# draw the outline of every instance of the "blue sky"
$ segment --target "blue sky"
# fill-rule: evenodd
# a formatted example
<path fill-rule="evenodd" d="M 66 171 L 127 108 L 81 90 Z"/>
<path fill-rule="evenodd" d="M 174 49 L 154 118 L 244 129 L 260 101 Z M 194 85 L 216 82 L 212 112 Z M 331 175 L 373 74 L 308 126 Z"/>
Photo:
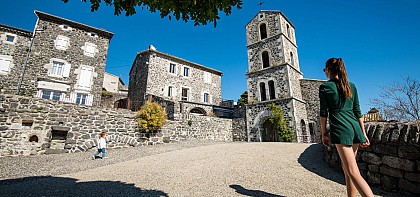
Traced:
<path fill-rule="evenodd" d="M 420 81 L 420 38 L 420 1 L 416 0 L 314 0 L 264 0 L 263 10 L 281 10 L 295 26 L 298 48 L 300 66 L 305 78 L 326 79 L 322 70 L 327 59 L 331 57 L 341 57 L 345 60 L 350 80 L 357 84 L 362 111 L 365 114 L 372 106 L 369 101 L 381 91 L 378 85 L 384 85 L 394 81 L 398 81 L 407 75 Z M 205 26 L 193 26 L 192 22 L 187 23 L 166 18 L 161 19 L 158 13 L 151 13 L 146 10 L 137 9 L 137 14 L 133 16 L 114 16 L 112 8 L 102 5 L 97 12 L 90 12 L 90 5 L 79 0 L 71 0 L 66 5 L 60 0 L 13 0 L 2 4 L 0 15 L 0 23 L 29 30 L 33 30 L 36 19 L 33 11 L 38 10 L 99 28 L 103 28 L 114 33 L 109 49 L 106 71 L 119 76 L 128 84 L 128 73 L 137 52 L 146 49 L 151 43 L 160 51 L 174 55 L 222 71 L 222 98 L 237 100 L 242 92 L 247 90 L 245 74 L 248 68 L 246 47 L 245 26 L 259 11 L 258 0 L 245 0 L 241 11 L 235 8 L 230 16 L 222 16 L 215 29 L 212 24 Z"/>

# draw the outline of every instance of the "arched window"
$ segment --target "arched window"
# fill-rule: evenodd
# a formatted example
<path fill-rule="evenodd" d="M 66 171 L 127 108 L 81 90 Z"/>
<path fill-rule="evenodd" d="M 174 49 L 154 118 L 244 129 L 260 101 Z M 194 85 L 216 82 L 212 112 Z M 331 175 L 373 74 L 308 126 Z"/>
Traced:
<path fill-rule="evenodd" d="M 261 101 L 263 101 L 267 100 L 266 96 L 265 83 L 261 82 L 260 85 L 260 95 Z"/>
<path fill-rule="evenodd" d="M 264 23 L 260 25 L 260 36 L 261 40 L 267 38 L 267 34 L 266 23 L 265 25 Z"/>
<path fill-rule="evenodd" d="M 291 38 L 290 33 L 290 28 L 288 24 L 286 25 L 287 29 L 287 32 L 288 38 Z"/>
<path fill-rule="evenodd" d="M 267 51 L 264 51 L 262 54 L 263 68 L 266 68 L 270 66 L 269 60 L 269 56 Z"/>
<path fill-rule="evenodd" d="M 268 82 L 269 89 L 269 93 L 270 99 L 271 100 L 275 99 L 275 95 L 274 80 L 273 82 L 272 80 Z"/>
<path fill-rule="evenodd" d="M 293 52 L 290 52 L 290 56 L 291 60 L 289 61 L 291 61 L 291 65 L 294 66 L 294 57 Z"/>

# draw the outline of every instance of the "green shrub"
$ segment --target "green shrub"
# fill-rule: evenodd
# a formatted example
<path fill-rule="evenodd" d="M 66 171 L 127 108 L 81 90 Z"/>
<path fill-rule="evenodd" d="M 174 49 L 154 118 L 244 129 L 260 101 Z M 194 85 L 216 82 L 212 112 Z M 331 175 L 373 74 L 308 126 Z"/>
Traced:
<path fill-rule="evenodd" d="M 165 110 L 162 106 L 155 102 L 148 102 L 142 107 L 140 109 L 137 113 L 136 118 L 139 127 L 142 131 L 147 132 L 155 132 L 163 126 L 167 119 L 167 114 Z"/>
<path fill-rule="evenodd" d="M 269 118 L 269 119 L 274 126 L 276 130 L 279 134 L 284 142 L 292 142 L 294 139 L 294 132 L 287 126 L 287 122 L 284 118 L 284 115 L 281 107 L 274 104 L 270 104 L 269 107 L 272 113 L 272 114 Z"/>

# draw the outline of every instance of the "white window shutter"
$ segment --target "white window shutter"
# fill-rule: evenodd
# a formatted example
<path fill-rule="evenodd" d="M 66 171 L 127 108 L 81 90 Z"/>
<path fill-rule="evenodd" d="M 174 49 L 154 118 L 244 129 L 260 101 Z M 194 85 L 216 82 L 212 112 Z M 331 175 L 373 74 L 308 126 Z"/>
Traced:
<path fill-rule="evenodd" d="M 7 58 L 4 58 L 0 57 L 0 73 L 9 73 L 9 71 L 11 60 Z"/>
<path fill-rule="evenodd" d="M 88 67 L 81 67 L 80 73 L 79 76 L 79 81 L 78 85 L 84 88 L 90 88 L 91 84 L 92 72 L 93 69 Z"/>
<path fill-rule="evenodd" d="M 64 77 L 69 77 L 71 66 L 70 64 L 64 64 L 63 78 Z"/>
<path fill-rule="evenodd" d="M 61 93 L 61 95 L 59 101 L 65 101 L 66 97 L 65 98 L 66 94 L 65 93 Z"/>
<path fill-rule="evenodd" d="M 70 101 L 68 102 L 75 103 L 76 101 L 76 99 L 77 93 L 73 92 L 70 94 Z"/>
<path fill-rule="evenodd" d="M 174 86 L 172 89 L 172 94 L 173 92 L 172 98 L 178 98 L 177 94 L 177 90 Z"/>
<path fill-rule="evenodd" d="M 36 97 L 41 98 L 42 98 L 42 90 L 38 90 L 37 93 Z"/>
<path fill-rule="evenodd" d="M 93 100 L 93 95 L 92 94 L 88 94 L 87 98 L 86 99 L 86 105 L 91 106 L 92 106 Z"/>

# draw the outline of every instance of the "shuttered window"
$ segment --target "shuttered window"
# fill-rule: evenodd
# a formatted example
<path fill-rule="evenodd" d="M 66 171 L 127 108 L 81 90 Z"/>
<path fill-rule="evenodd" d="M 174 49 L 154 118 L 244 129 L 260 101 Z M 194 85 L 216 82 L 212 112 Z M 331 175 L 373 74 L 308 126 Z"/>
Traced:
<path fill-rule="evenodd" d="M 93 68 L 91 67 L 86 66 L 82 66 L 80 72 L 79 77 L 78 86 L 85 89 L 90 89 L 91 85 L 92 76 Z"/>
<path fill-rule="evenodd" d="M 55 41 L 55 48 L 58 49 L 62 50 L 66 50 L 69 45 L 69 38 L 64 36 L 59 35 L 59 37 L 58 35 Z"/>
<path fill-rule="evenodd" d="M 0 57 L 0 74 L 7 74 L 9 73 L 10 65 L 12 60 L 9 58 L 4 57 Z"/>

